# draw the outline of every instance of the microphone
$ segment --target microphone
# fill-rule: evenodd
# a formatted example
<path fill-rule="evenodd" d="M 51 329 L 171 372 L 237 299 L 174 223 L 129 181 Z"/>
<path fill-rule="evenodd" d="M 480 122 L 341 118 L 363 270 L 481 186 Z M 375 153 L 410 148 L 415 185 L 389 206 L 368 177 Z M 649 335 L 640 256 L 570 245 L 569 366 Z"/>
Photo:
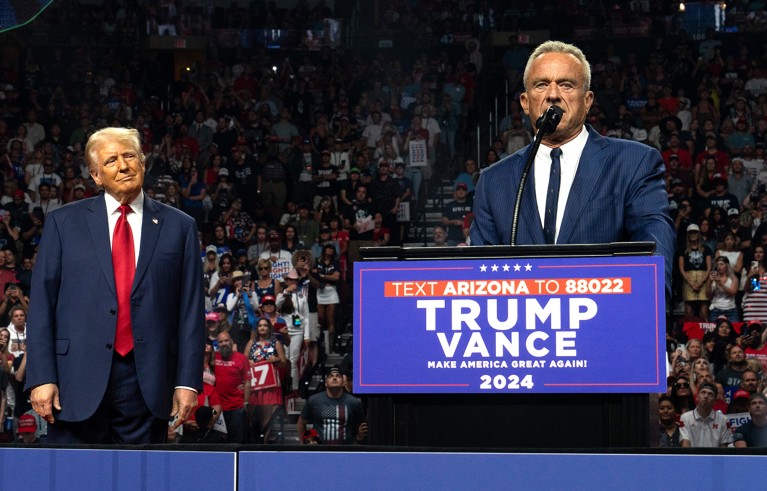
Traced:
<path fill-rule="evenodd" d="M 537 131 L 533 139 L 526 163 L 521 175 L 512 216 L 512 224 L 510 234 L 510 245 L 516 245 L 519 216 L 520 208 L 523 194 L 526 186 L 526 182 L 536 154 L 541 143 L 543 137 L 554 132 L 565 111 L 558 106 L 552 105 L 540 116 L 536 122 Z"/>
<path fill-rule="evenodd" d="M 564 112 L 559 106 L 552 105 L 536 120 L 536 127 L 541 136 L 552 134 L 561 120 Z"/>

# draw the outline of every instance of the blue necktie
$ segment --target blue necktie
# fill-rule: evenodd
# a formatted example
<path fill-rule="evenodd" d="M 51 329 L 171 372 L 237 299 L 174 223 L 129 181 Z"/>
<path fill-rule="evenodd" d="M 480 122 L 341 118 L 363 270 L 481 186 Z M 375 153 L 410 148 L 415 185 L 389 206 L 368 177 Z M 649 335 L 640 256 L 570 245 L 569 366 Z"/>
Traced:
<path fill-rule="evenodd" d="M 554 244 L 556 237 L 556 229 L 557 207 L 559 194 L 561 170 L 560 159 L 562 152 L 560 148 L 555 148 L 550 153 L 552 159 L 549 182 L 547 192 L 545 209 L 544 232 L 547 243 Z"/>

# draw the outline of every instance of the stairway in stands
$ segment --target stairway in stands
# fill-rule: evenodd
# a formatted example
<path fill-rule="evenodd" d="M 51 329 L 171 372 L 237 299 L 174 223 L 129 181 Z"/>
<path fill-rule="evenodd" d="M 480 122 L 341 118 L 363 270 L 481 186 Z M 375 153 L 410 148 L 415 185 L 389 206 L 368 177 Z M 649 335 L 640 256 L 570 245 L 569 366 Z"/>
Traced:
<path fill-rule="evenodd" d="M 290 408 L 286 408 L 288 419 L 282 430 L 282 437 L 285 440 L 281 442 L 278 434 L 273 435 L 274 443 L 297 444 L 301 443 L 297 430 L 296 424 L 299 416 L 305 404 L 305 399 L 299 397 L 295 401 L 294 407 Z M 324 372 L 321 368 L 316 370 L 309 382 L 309 389 L 308 393 L 312 395 L 320 390 L 324 390 Z M 324 367 L 332 367 L 340 364 L 344 355 L 340 353 L 330 353 L 324 361 Z M 347 326 L 348 332 L 341 334 L 342 350 L 345 354 L 346 347 L 351 343 L 351 326 Z M 274 427 L 273 432 L 279 433 L 278 429 Z"/>
<path fill-rule="evenodd" d="M 421 214 L 414 221 L 407 239 L 404 241 L 403 246 L 408 247 L 420 246 L 420 247 L 433 245 L 432 238 L 433 227 L 441 224 L 441 218 L 445 203 L 450 202 L 453 198 L 453 185 L 454 181 L 450 179 L 433 180 L 430 187 L 430 191 Z"/>

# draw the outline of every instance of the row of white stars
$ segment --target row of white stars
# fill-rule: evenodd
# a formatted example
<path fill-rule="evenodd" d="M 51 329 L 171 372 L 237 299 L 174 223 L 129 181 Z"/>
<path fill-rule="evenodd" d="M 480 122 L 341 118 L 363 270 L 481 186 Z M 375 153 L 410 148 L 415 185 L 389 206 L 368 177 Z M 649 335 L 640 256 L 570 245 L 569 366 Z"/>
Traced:
<path fill-rule="evenodd" d="M 506 264 L 502 266 L 498 266 L 497 264 L 493 264 L 490 268 L 492 272 L 498 272 L 500 267 L 505 272 L 509 272 L 511 267 L 510 265 Z M 519 263 L 514 264 L 513 268 L 515 272 L 520 272 L 522 267 Z M 480 272 L 487 272 L 488 266 L 483 263 L 480 267 Z M 524 265 L 525 271 L 532 271 L 532 265 L 528 263 L 528 264 Z"/>

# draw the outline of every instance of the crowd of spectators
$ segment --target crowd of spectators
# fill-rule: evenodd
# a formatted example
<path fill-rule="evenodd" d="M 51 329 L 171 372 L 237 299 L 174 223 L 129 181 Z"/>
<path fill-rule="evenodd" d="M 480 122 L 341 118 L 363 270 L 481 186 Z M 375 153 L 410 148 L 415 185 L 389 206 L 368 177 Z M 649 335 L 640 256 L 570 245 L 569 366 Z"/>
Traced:
<path fill-rule="evenodd" d="M 28 409 L 23 391 L 24 317 L 36 249 L 47 214 L 65 204 L 99 194 L 84 162 L 83 150 L 90 133 L 104 126 L 130 126 L 140 130 L 146 161 L 145 193 L 192 216 L 198 222 L 210 343 L 217 355 L 207 361 L 212 386 L 220 374 L 222 413 L 232 441 L 268 440 L 268 423 L 285 396 L 295 397 L 301 376 L 331 352 L 343 352 L 341 334 L 349 330 L 351 265 L 358 259 L 360 246 L 401 244 L 434 176 L 457 155 L 463 140 L 455 135 L 467 129 L 466 116 L 475 107 L 471 94 L 477 71 L 462 46 L 453 57 L 423 49 L 411 67 L 382 52 L 371 57 L 349 49 L 344 55 L 325 46 L 321 50 L 211 49 L 204 60 L 192 63 L 180 77 L 174 77 L 163 56 L 145 50 L 143 40 L 152 35 L 216 35 L 217 30 L 268 25 L 282 29 L 319 30 L 332 12 L 320 2 L 310 8 L 305 1 L 288 11 L 263 2 L 205 10 L 193 2 L 137 2 L 127 1 L 72 9 L 53 6 L 35 21 L 41 33 L 56 33 L 58 19 L 72 26 L 89 24 L 97 29 L 72 35 L 72 45 L 50 47 L 9 43 L 0 70 L 0 173 L 3 189 L 0 216 L 0 322 L 8 323 L 11 336 L 3 344 L 3 375 L 16 381 L 3 388 L 3 410 L 13 411 L 15 426 Z M 275 365 L 274 387 L 249 387 L 247 398 L 241 381 L 223 374 L 243 365 L 218 351 L 222 331 L 231 338 L 231 346 L 253 365 Z M 344 442 L 346 438 L 320 436 L 319 440 Z M 39 420 L 36 433 L 44 438 L 44 424 Z M 219 419 L 207 414 L 207 423 L 214 425 Z M 268 324 L 268 332 L 260 333 L 261 323 Z M 249 405 L 244 420 L 238 411 Z M 358 440 L 356 428 L 347 438 Z M 192 421 L 188 431 L 200 431 Z"/>
<path fill-rule="evenodd" d="M 300 395 L 302 376 L 329 353 L 347 351 L 340 335 L 349 330 L 351 268 L 362 246 L 403 244 L 437 177 L 454 179 L 452 197 L 428 240 L 437 245 L 466 244 L 474 187 L 479 171 L 531 142 L 530 121 L 518 105 L 521 71 L 530 49 L 513 36 L 501 51 L 483 47 L 494 30 L 522 24 L 490 1 L 393 2 L 374 14 L 374 33 L 410 36 L 424 43 L 404 60 L 386 51 L 324 48 L 309 52 L 299 39 L 294 51 L 211 47 L 207 56 L 174 78 L 165 58 L 142 47 L 145 35 L 214 35 L 215 31 L 256 25 L 319 32 L 334 12 L 321 2 L 300 1 L 295 9 L 279 9 L 270 1 L 207 11 L 194 2 L 138 2 L 127 0 L 73 9 L 53 6 L 35 22 L 51 28 L 59 18 L 73 26 L 89 24 L 99 28 L 72 34 L 72 46 L 50 48 L 6 46 L 0 65 L 0 250 L 0 326 L 0 378 L 15 380 L 2 386 L 0 413 L 13 406 L 16 428 L 27 411 L 23 389 L 25 320 L 31 271 L 46 215 L 58 207 L 98 193 L 83 161 L 83 145 L 93 130 L 110 125 L 135 127 L 140 131 L 146 156 L 146 194 L 193 216 L 199 224 L 209 350 L 203 370 L 206 386 L 201 402 L 214 410 L 186 428 L 196 442 L 228 426 L 231 441 L 268 441 L 268 425 L 281 408 Z M 592 65 L 592 89 L 597 97 L 586 121 L 605 136 L 637 140 L 658 148 L 666 164 L 669 200 L 677 229 L 678 252 L 674 262 L 673 298 L 669 304 L 669 403 L 677 414 L 695 409 L 701 384 L 713 383 L 722 413 L 738 398 L 765 390 L 767 369 L 767 264 L 763 251 L 767 244 L 767 168 L 763 159 L 767 137 L 767 49 L 756 37 L 709 32 L 699 41 L 681 31 L 653 40 L 648 51 L 632 49 L 637 43 L 583 43 Z M 474 159 L 466 143 L 476 129 L 482 88 L 499 75 L 508 82 L 510 104 L 492 144 Z M 255 363 L 273 375 L 262 387 L 251 387 L 245 369 Z M 309 440 L 355 442 L 368 430 L 353 429 L 341 439 L 318 433 L 319 422 Z M 434 44 L 456 30 L 467 33 L 465 42 L 447 48 Z M 328 373 L 327 398 L 338 401 L 338 373 Z M 582 19 L 616 16 L 602 9 L 582 9 Z M 633 2 L 624 19 L 648 14 L 642 2 Z M 755 373 L 756 383 L 742 386 L 747 367 Z M 45 438 L 45 422 L 35 420 L 36 436 Z M 653 21 L 662 26 L 671 14 L 664 9 Z M 352 372 L 345 369 L 343 383 L 348 387 Z"/>
<path fill-rule="evenodd" d="M 660 149 L 667 169 L 667 191 L 677 234 L 668 330 L 670 403 L 675 405 L 678 415 L 690 410 L 681 420 L 681 445 L 716 446 L 732 444 L 732 433 L 719 435 L 715 440 L 690 437 L 684 427 L 719 426 L 722 418 L 716 414 L 749 413 L 749 403 L 760 406 L 765 401 L 751 396 L 763 393 L 767 387 L 766 312 L 764 298 L 767 281 L 763 257 L 767 238 L 764 219 L 767 201 L 764 154 L 767 143 L 767 53 L 764 45 L 742 36 L 718 37 L 710 29 L 699 43 L 677 42 L 671 52 L 659 40 L 644 70 L 632 68 L 619 80 L 602 78 L 603 89 L 595 88 L 598 104 L 590 116 L 595 126 L 602 126 L 608 134 L 643 141 Z M 606 122 L 607 108 L 617 109 L 613 123 Z M 703 386 L 714 389 L 701 401 L 698 394 Z M 603 68 L 598 66 L 598 73 L 611 72 L 609 59 Z M 609 94 L 623 94 L 622 99 L 614 100 Z"/>

